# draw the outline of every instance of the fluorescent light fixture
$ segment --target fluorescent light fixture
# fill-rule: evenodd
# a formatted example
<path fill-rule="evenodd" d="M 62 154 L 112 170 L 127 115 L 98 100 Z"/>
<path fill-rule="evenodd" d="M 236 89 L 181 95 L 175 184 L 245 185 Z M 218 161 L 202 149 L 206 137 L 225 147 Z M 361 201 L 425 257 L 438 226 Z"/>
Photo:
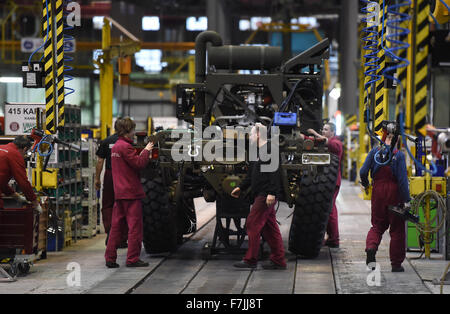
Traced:
<path fill-rule="evenodd" d="M 159 31 L 160 29 L 160 21 L 158 16 L 144 16 L 142 19 L 142 29 L 145 31 Z"/>
<path fill-rule="evenodd" d="M 309 24 L 311 28 L 315 28 L 319 26 L 318 21 L 317 23 L 317 18 L 313 17 L 299 17 L 298 19 L 298 23 L 301 24 Z"/>
<path fill-rule="evenodd" d="M 259 25 L 264 24 L 271 23 L 271 17 L 252 17 L 250 21 L 251 25 L 251 29 L 253 30 L 257 30 Z"/>
<path fill-rule="evenodd" d="M 239 22 L 239 30 L 242 31 L 247 31 L 251 29 L 251 25 L 250 20 L 246 19 L 241 19 Z"/>
<path fill-rule="evenodd" d="M 23 78 L 21 77 L 0 77 L 0 83 L 21 83 L 22 85 L 23 81 Z"/>
<path fill-rule="evenodd" d="M 162 51 L 157 49 L 143 49 L 136 53 L 135 52 L 135 57 L 136 63 L 138 66 L 143 67 L 146 72 L 159 72 L 162 70 L 161 59 L 162 55 Z"/>
<path fill-rule="evenodd" d="M 335 120 L 336 126 L 336 135 L 339 136 L 342 134 L 342 114 L 340 113 L 336 115 L 336 122 Z"/>
<path fill-rule="evenodd" d="M 101 30 L 103 26 L 103 21 L 104 17 L 102 16 L 95 16 L 92 18 L 93 24 L 93 28 L 99 30 Z"/>
<path fill-rule="evenodd" d="M 339 99 L 341 94 L 341 90 L 340 87 L 336 87 L 334 88 L 330 91 L 329 96 L 334 99 L 337 100 Z"/>
<path fill-rule="evenodd" d="M 204 17 L 199 17 L 198 19 L 195 17 L 188 17 L 186 20 L 186 29 L 189 31 L 202 31 L 207 30 L 208 26 L 208 22 L 207 17 L 203 16 Z"/>

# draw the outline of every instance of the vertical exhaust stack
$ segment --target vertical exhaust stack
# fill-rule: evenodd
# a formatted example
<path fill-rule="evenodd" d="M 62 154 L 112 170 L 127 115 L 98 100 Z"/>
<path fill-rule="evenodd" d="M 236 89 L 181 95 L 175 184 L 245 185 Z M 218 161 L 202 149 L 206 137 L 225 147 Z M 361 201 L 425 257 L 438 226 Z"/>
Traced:
<path fill-rule="evenodd" d="M 206 57 L 207 43 L 210 43 L 214 46 L 222 46 L 223 44 L 222 39 L 218 33 L 213 31 L 205 31 L 196 36 L 195 47 L 195 77 L 196 83 L 203 83 L 206 77 Z M 196 116 L 202 116 L 205 112 L 205 96 L 203 92 L 198 99 L 200 99 L 198 105 L 196 109 Z"/>

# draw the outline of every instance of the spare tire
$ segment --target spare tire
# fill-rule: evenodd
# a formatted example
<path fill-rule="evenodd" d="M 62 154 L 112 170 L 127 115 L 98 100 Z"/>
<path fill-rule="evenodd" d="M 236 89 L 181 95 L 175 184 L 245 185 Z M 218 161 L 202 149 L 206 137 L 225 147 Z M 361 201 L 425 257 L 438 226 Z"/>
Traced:
<path fill-rule="evenodd" d="M 172 201 L 169 198 L 169 192 L 164 185 L 161 177 L 157 177 L 152 179 L 143 179 L 143 186 L 146 197 L 142 202 L 143 212 L 143 230 L 143 239 L 145 251 L 149 254 L 168 252 L 173 251 L 177 245 L 177 231 L 176 208 Z"/>
<path fill-rule="evenodd" d="M 312 173 L 303 173 L 300 183 L 300 188 L 298 196 L 295 203 L 295 207 L 289 234 L 289 245 L 288 249 L 293 253 L 308 258 L 316 258 L 319 254 L 323 241 L 330 213 L 331 214 L 333 198 L 335 190 L 339 167 L 339 158 L 332 153 L 330 165 L 322 166 L 318 166 L 318 174 L 314 177 Z"/>

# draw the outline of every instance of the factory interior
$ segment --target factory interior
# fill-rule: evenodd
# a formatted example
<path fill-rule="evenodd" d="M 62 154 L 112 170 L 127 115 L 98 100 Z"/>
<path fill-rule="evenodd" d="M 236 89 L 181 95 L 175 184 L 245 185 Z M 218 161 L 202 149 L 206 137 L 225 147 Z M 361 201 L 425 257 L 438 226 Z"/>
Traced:
<path fill-rule="evenodd" d="M 177 311 L 262 311 L 277 302 L 270 295 L 339 294 L 450 294 L 450 11 L 450 0 L 0 0 L 0 294 L 107 294 L 184 295 L 173 303 Z"/>

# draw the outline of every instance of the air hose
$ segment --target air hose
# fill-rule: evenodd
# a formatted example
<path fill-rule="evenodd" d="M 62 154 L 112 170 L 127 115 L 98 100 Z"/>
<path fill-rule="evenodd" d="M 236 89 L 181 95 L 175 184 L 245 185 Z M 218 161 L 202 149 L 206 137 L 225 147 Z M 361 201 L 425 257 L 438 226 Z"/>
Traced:
<path fill-rule="evenodd" d="M 400 97 L 401 97 L 399 113 L 399 118 L 400 132 L 407 151 L 409 156 L 420 169 L 434 175 L 438 171 L 434 163 L 430 161 L 432 170 L 431 171 L 425 168 L 422 163 L 415 159 L 408 147 L 404 130 L 404 110 L 403 87 L 401 80 L 389 74 L 389 73 L 397 71 L 397 69 L 409 66 L 410 62 L 407 58 L 403 58 L 396 54 L 399 50 L 408 49 L 410 45 L 407 42 L 399 40 L 399 38 L 406 38 L 410 32 L 409 29 L 400 26 L 403 22 L 411 20 L 411 18 L 408 13 L 401 13 L 400 8 L 405 6 L 410 7 L 412 2 L 408 0 L 397 4 L 389 5 L 387 8 L 387 12 L 393 17 L 386 22 L 386 25 L 392 29 L 391 33 L 386 35 L 386 40 L 391 43 L 390 47 L 386 47 L 382 46 L 384 50 L 392 59 L 396 64 L 383 70 L 383 75 L 387 78 L 393 80 L 401 90 Z M 383 2 L 383 13 L 385 9 L 385 0 Z M 384 36 L 384 28 L 382 28 L 382 36 Z M 382 23 L 385 23 L 384 18 L 384 13 Z"/>
<path fill-rule="evenodd" d="M 72 48 L 71 48 L 70 44 L 74 37 L 66 34 L 66 30 L 73 30 L 75 27 L 68 25 L 67 20 L 67 9 L 66 11 L 67 5 L 73 0 L 64 0 L 64 29 L 63 27 L 64 33 L 63 37 L 64 57 L 64 87 L 65 91 L 64 96 L 66 97 L 74 93 L 75 89 L 67 87 L 66 83 L 73 80 L 73 76 L 66 74 L 74 69 L 73 67 L 67 65 L 67 62 L 72 62 L 75 58 L 68 56 L 67 52 L 72 52 Z"/>
<path fill-rule="evenodd" d="M 363 56 L 366 61 L 363 65 L 366 69 L 364 73 L 365 77 L 369 77 L 368 81 L 364 83 L 364 94 L 363 94 L 365 106 L 366 122 L 367 120 L 366 127 L 367 131 L 370 137 L 378 141 L 383 147 L 384 143 L 378 137 L 374 135 L 373 131 L 370 129 L 369 124 L 370 119 L 369 92 L 370 87 L 374 85 L 377 81 L 381 79 L 381 75 L 377 74 L 378 70 L 380 69 L 378 53 L 379 53 L 378 44 L 378 26 L 375 22 L 377 18 L 377 12 L 378 2 L 363 0 L 361 1 L 368 6 L 362 7 L 361 12 L 367 16 L 362 18 L 362 22 L 366 24 L 362 30 L 365 34 L 362 38 L 364 44 L 363 49 L 369 52 Z M 377 164 L 382 164 L 375 159 L 374 159 Z M 389 163 L 390 157 L 387 162 Z"/>
<path fill-rule="evenodd" d="M 48 0 L 46 0 L 46 13 L 47 25 L 46 38 L 42 45 L 35 50 L 30 56 L 28 60 L 28 65 L 30 66 L 31 61 L 35 53 L 37 52 L 44 47 L 49 38 L 49 15 L 48 4 Z M 39 61 L 40 62 L 41 62 L 44 56 L 44 54 L 43 53 Z"/>
<path fill-rule="evenodd" d="M 39 155 L 43 157 L 47 157 L 51 155 L 54 149 L 53 150 L 53 146 L 52 142 L 46 140 L 49 138 L 51 139 L 51 136 L 49 135 L 45 135 L 34 148 L 32 152 L 34 153 L 37 151 Z M 42 152 L 40 148 L 41 144 L 45 144 L 49 145 L 48 151 L 45 153 Z"/>
<path fill-rule="evenodd" d="M 420 207 L 425 205 L 426 198 L 429 197 L 430 201 L 433 200 L 436 202 L 436 213 L 433 219 L 427 222 L 423 223 L 419 222 L 415 226 L 419 234 L 421 239 L 424 240 L 424 236 L 427 234 L 433 235 L 432 234 L 436 233 L 443 227 L 446 220 L 447 213 L 447 209 L 445 201 L 443 197 L 437 192 L 432 190 L 427 191 L 423 192 L 416 196 L 411 204 L 411 210 L 414 215 L 419 215 Z M 437 225 L 434 227 L 430 227 L 435 223 Z"/>

